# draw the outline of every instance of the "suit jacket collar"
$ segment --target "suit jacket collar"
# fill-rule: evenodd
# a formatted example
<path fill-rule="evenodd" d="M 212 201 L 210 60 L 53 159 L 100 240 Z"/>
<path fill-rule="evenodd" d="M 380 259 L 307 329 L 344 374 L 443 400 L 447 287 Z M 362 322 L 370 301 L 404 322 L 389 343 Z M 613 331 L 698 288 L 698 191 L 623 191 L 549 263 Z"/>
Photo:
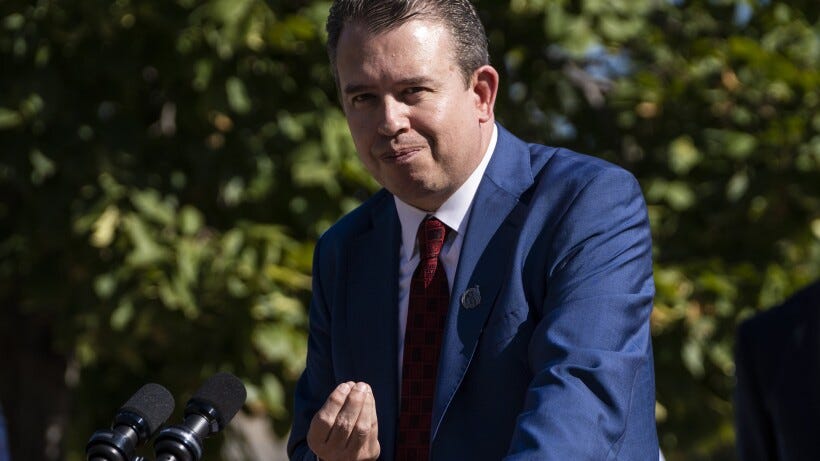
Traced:
<path fill-rule="evenodd" d="M 442 419 L 464 376 L 475 351 L 477 343 L 500 287 L 500 278 L 491 273 L 508 255 L 510 246 L 502 243 L 518 234 L 512 229 L 519 224 L 508 219 L 509 226 L 502 232 L 502 225 L 518 203 L 518 197 L 534 183 L 529 150 L 526 144 L 498 125 L 498 139 L 494 153 L 475 196 L 456 275 L 443 339 L 432 418 L 432 429 L 431 440 L 434 440 Z M 462 302 L 462 298 L 469 289 L 472 295 L 480 293 L 480 302 L 474 308 L 468 301 Z M 479 268 L 491 268 L 482 272 Z M 491 240 L 495 240 L 492 245 L 488 246 Z"/>

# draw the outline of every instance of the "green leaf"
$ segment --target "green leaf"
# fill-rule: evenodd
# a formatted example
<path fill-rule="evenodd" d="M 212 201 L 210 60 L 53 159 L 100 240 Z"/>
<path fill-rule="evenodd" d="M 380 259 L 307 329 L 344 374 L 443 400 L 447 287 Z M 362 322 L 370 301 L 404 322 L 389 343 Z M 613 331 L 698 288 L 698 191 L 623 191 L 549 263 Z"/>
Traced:
<path fill-rule="evenodd" d="M 682 355 L 681 357 L 684 364 L 692 375 L 699 378 L 705 375 L 705 370 L 703 352 L 702 346 L 696 342 L 692 341 L 687 341 L 684 345 L 682 351 Z"/>
<path fill-rule="evenodd" d="M 191 206 L 186 205 L 180 210 L 179 217 L 179 226 L 182 233 L 186 235 L 194 235 L 202 229 L 204 222 L 204 218 L 201 212 L 197 209 Z"/>
<path fill-rule="evenodd" d="M 271 361 L 278 362 L 285 360 L 288 356 L 292 354 L 292 346 L 290 342 L 290 333 L 288 329 L 281 325 L 275 324 L 270 324 L 266 325 L 261 325 L 253 332 L 253 341 L 262 356 Z"/>
<path fill-rule="evenodd" d="M 685 175 L 701 161 L 701 155 L 690 136 L 681 136 L 672 141 L 669 148 L 669 158 L 670 168 L 676 173 L 680 175 Z"/>
<path fill-rule="evenodd" d="M 755 150 L 757 146 L 757 139 L 753 135 L 746 133 L 728 130 L 712 129 L 703 130 L 710 150 L 715 155 L 727 156 L 737 160 L 743 160 L 749 157 Z"/>
<path fill-rule="evenodd" d="M 130 265 L 140 267 L 155 264 L 167 259 L 168 251 L 156 242 L 145 222 L 135 214 L 130 213 L 123 218 L 123 226 L 133 245 L 133 250 L 127 255 L 127 261 Z"/>
<path fill-rule="evenodd" d="M 47 179 L 55 174 L 56 170 L 56 163 L 47 157 L 38 149 L 33 149 L 30 154 L 29 157 L 32 167 L 31 179 L 34 184 L 42 184 Z"/>
<path fill-rule="evenodd" d="M 120 222 L 120 213 L 118 208 L 113 205 L 109 205 L 99 216 L 93 223 L 93 232 L 90 238 L 91 244 L 98 248 L 104 248 L 109 246 L 113 241 Z"/>
<path fill-rule="evenodd" d="M 728 183 L 726 189 L 726 193 L 727 199 L 731 202 L 736 202 L 748 191 L 749 181 L 748 173 L 745 171 L 740 171 L 733 175 Z"/>
<path fill-rule="evenodd" d="M 105 273 L 97 277 L 94 282 L 95 294 L 102 299 L 109 299 L 114 293 L 117 287 L 117 280 L 115 275 L 111 273 Z"/>
<path fill-rule="evenodd" d="M 283 386 L 280 380 L 275 375 L 267 373 L 263 376 L 262 383 L 262 395 L 268 409 L 274 417 L 282 417 L 287 414 L 286 405 L 286 394 Z"/>
<path fill-rule="evenodd" d="M 240 78 L 232 77 L 226 81 L 226 89 L 229 106 L 237 113 L 241 115 L 247 114 L 251 109 L 251 102 L 244 84 Z"/>
<path fill-rule="evenodd" d="M 3 19 L 3 24 L 6 29 L 10 31 L 15 31 L 20 29 L 24 26 L 25 22 L 25 17 L 21 14 L 17 13 L 13 13 Z"/>
<path fill-rule="evenodd" d="M 126 298 L 122 300 L 122 301 L 112 313 L 110 320 L 111 327 L 115 331 L 123 331 L 128 325 L 133 318 L 134 314 L 134 306 L 130 299 Z"/>
<path fill-rule="evenodd" d="M 166 201 L 162 200 L 159 192 L 154 189 L 146 189 L 144 190 L 132 190 L 130 197 L 131 201 L 140 214 L 157 223 L 168 226 L 172 225 L 175 217 L 175 210 L 173 205 Z"/>
<path fill-rule="evenodd" d="M 6 108 L 0 107 L 0 130 L 9 129 L 14 128 L 22 124 L 23 119 L 19 112 L 11 110 Z"/>

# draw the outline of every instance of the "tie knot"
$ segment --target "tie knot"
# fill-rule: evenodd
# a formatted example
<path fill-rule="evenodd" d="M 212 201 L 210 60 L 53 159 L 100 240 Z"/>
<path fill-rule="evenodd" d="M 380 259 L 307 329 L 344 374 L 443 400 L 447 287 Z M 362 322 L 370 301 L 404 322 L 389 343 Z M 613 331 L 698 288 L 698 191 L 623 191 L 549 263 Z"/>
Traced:
<path fill-rule="evenodd" d="M 429 217 L 422 221 L 417 235 L 421 259 L 437 258 L 442 248 L 446 235 L 447 227 L 441 221 L 434 217 Z"/>

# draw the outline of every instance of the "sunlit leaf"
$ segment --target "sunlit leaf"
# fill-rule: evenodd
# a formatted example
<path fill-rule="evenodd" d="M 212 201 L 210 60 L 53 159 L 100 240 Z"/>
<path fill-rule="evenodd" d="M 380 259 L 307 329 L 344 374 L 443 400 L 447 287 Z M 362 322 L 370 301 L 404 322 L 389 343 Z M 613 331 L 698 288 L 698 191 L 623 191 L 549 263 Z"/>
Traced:
<path fill-rule="evenodd" d="M 237 114 L 247 114 L 251 109 L 251 102 L 244 84 L 240 78 L 232 77 L 226 81 L 226 91 L 229 105 Z"/>
<path fill-rule="evenodd" d="M 683 136 L 671 141 L 669 149 L 670 161 L 670 168 L 675 172 L 682 175 L 687 173 L 700 162 L 700 153 L 694 144 L 693 140 L 688 136 Z"/>
<path fill-rule="evenodd" d="M 158 191 L 153 189 L 147 189 L 145 190 L 135 190 L 131 192 L 130 198 L 136 209 L 143 215 L 162 225 L 172 225 L 175 215 L 175 209 L 170 203 L 163 201 Z"/>
<path fill-rule="evenodd" d="M 183 206 L 179 213 L 179 225 L 182 233 L 188 235 L 192 235 L 198 232 L 202 227 L 204 223 L 204 218 L 201 212 L 192 206 Z"/>
<path fill-rule="evenodd" d="M 150 232 L 148 227 L 142 219 L 132 213 L 123 217 L 123 226 L 133 245 L 133 248 L 127 257 L 129 264 L 136 266 L 140 266 L 154 264 L 166 258 L 168 254 L 167 250 L 158 244 Z"/>
<path fill-rule="evenodd" d="M 120 222 L 120 214 L 119 209 L 110 204 L 95 221 L 93 225 L 93 232 L 90 239 L 91 244 L 96 247 L 101 248 L 108 247 L 112 242 Z"/>

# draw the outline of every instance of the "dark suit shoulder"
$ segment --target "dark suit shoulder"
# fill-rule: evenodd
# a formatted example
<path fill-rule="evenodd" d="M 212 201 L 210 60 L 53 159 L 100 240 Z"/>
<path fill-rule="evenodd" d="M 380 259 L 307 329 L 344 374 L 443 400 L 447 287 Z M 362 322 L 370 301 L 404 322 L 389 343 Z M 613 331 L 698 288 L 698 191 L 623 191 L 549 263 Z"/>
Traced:
<path fill-rule="evenodd" d="M 815 282 L 792 295 L 781 304 L 757 314 L 741 323 L 739 327 L 739 333 L 742 337 L 746 337 L 758 339 L 763 338 L 776 340 L 785 338 L 795 328 L 806 324 L 809 319 L 817 318 L 820 307 L 820 282 Z"/>
<path fill-rule="evenodd" d="M 736 349 L 737 359 L 747 361 L 747 366 L 763 371 L 756 374 L 764 389 L 772 389 L 779 378 L 781 369 L 790 361 L 795 351 L 803 349 L 814 342 L 808 338 L 817 336 L 820 325 L 820 282 L 816 282 L 794 294 L 781 304 L 759 313 L 744 321 L 738 326 L 736 338 Z"/>
<path fill-rule="evenodd" d="M 802 311 L 801 314 L 810 314 L 815 315 L 819 307 L 820 309 L 820 280 L 803 288 L 786 300 L 780 307 L 785 310 Z"/>

